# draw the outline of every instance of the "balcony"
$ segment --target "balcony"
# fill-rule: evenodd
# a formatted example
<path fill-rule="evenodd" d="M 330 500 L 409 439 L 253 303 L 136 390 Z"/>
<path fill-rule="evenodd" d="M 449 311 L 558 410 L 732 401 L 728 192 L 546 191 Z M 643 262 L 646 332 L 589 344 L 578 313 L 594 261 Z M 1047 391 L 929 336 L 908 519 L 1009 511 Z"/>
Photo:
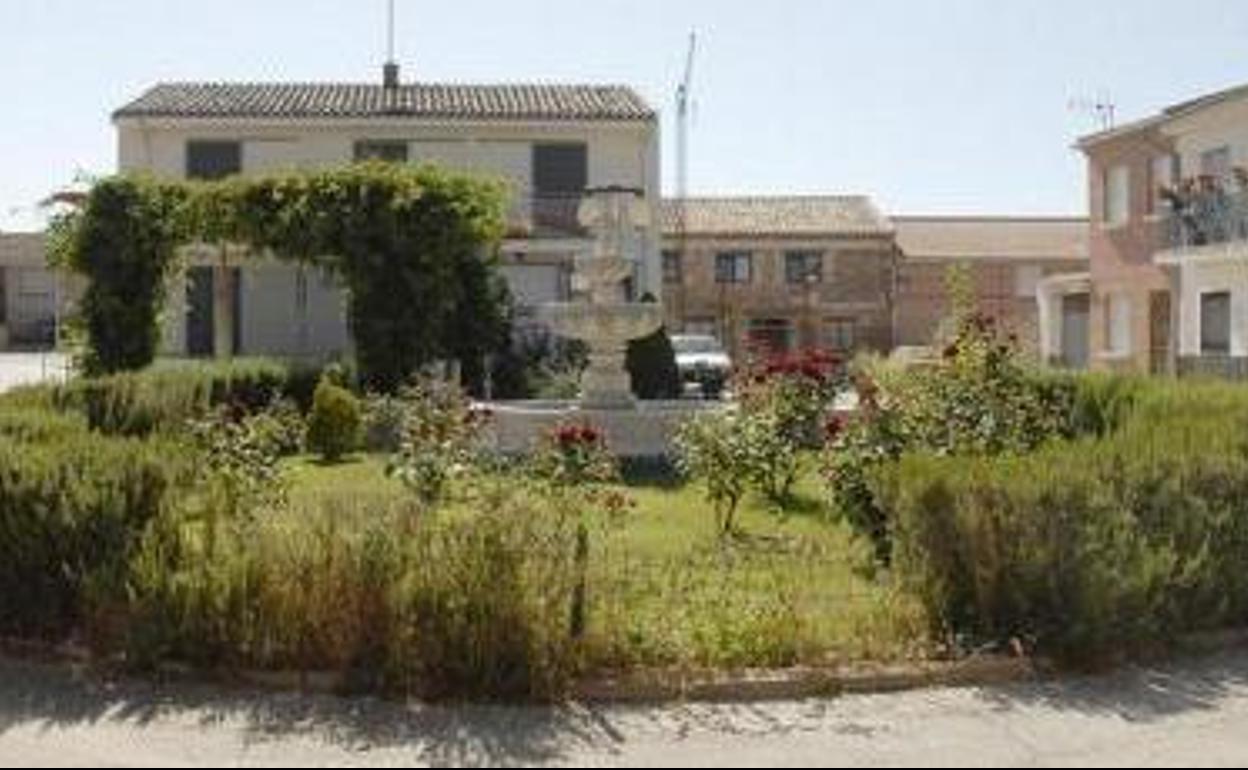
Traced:
<path fill-rule="evenodd" d="M 535 193 L 522 196 L 514 200 L 507 222 L 507 237 L 518 239 L 582 239 L 589 236 L 587 229 L 579 223 L 579 207 L 585 198 L 584 194 L 551 194 Z"/>
<path fill-rule="evenodd" d="M 1185 182 L 1176 189 L 1163 190 L 1163 195 L 1171 209 L 1161 223 L 1160 241 L 1162 250 L 1178 253 L 1213 246 L 1248 242 L 1248 187 L 1242 180 L 1228 185 L 1209 178 L 1203 178 L 1198 181 Z"/>

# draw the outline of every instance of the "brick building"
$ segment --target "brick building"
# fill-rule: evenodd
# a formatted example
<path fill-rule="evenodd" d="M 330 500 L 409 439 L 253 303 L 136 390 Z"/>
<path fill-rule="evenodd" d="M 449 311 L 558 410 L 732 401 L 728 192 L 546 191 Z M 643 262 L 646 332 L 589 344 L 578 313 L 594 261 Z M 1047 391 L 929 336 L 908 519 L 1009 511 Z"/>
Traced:
<path fill-rule="evenodd" d="M 733 197 L 688 199 L 682 206 L 670 200 L 663 205 L 663 299 L 671 331 L 715 334 L 735 356 L 752 344 L 780 350 L 816 347 L 850 353 L 860 350 L 888 351 L 893 345 L 892 314 L 896 251 L 892 225 L 865 196 L 788 196 L 784 197 Z"/>
<path fill-rule="evenodd" d="M 1087 220 L 1083 218 L 894 216 L 893 221 L 899 254 L 894 321 L 895 338 L 897 346 L 922 346 L 931 344 L 951 310 L 948 282 L 951 267 L 959 265 L 967 267 L 978 308 L 1018 334 L 1025 347 L 1038 349 L 1039 341 L 1036 293 L 1038 284 L 1048 276 L 1087 269 Z"/>

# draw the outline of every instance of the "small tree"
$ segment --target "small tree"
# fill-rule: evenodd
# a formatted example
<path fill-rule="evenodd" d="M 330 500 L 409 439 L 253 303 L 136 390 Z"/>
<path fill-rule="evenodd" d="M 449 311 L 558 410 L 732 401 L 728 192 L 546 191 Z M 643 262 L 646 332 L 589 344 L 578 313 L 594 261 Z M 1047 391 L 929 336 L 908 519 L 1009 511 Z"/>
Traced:
<path fill-rule="evenodd" d="M 751 431 L 747 430 L 748 417 L 737 411 L 697 417 L 684 424 L 677 433 L 676 439 L 678 468 L 687 476 L 701 481 L 705 486 L 705 497 L 713 508 L 717 531 L 722 538 L 736 533 L 735 515 L 755 476 L 753 451 L 751 445 Z"/>
<path fill-rule="evenodd" d="M 334 383 L 329 376 L 322 378 L 314 393 L 312 409 L 308 419 L 307 445 L 309 449 L 321 455 L 327 462 L 336 462 L 358 446 L 362 423 L 362 411 L 358 398 L 348 390 Z"/>

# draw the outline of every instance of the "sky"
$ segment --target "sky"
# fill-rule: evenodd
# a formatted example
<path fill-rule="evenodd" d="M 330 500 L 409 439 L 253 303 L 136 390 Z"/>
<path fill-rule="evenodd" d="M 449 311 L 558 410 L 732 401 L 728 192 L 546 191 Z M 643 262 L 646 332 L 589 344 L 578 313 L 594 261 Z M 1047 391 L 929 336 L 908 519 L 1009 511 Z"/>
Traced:
<path fill-rule="evenodd" d="M 1248 3 L 1243 0 L 871 0 L 628 0 L 397 0 L 398 54 L 406 79 L 461 82 L 609 82 L 631 84 L 663 114 L 664 189 L 674 186 L 674 101 L 691 29 L 699 34 L 689 170 L 693 194 L 868 193 L 891 214 L 1071 214 L 1086 210 L 1084 170 L 1071 141 L 1097 127 L 1096 117 L 1077 105 L 1108 95 L 1121 123 L 1208 91 L 1248 82 Z M 0 230 L 30 229 L 40 222 L 37 202 L 81 175 L 113 172 L 116 152 L 110 113 L 159 80 L 378 80 L 385 55 L 386 0 L 0 0 Z"/>

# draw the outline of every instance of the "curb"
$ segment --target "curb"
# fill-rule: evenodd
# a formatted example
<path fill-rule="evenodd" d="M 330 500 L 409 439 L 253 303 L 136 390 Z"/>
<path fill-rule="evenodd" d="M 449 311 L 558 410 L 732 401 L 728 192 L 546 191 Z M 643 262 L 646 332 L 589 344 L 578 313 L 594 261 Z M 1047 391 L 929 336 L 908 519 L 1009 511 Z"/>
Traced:
<path fill-rule="evenodd" d="M 979 687 L 1032 681 L 1052 675 L 1055 670 L 1047 659 L 997 655 L 978 655 L 955 661 L 933 661 L 891 665 L 854 664 L 836 667 L 803 667 L 781 670 L 756 670 L 724 671 L 677 669 L 651 669 L 585 678 L 573 684 L 566 700 L 593 705 L 656 705 L 678 703 L 746 703 L 833 697 L 854 694 L 882 694 L 931 688 Z M 337 696 L 356 693 L 350 673 L 330 671 L 200 670 L 180 663 L 158 664 L 151 678 L 163 682 L 189 682 L 248 687 L 266 691 Z M 123 670 L 119 661 L 94 657 L 79 645 L 53 645 L 0 637 L 0 657 L 64 667 L 80 673 L 116 675 Z M 1180 638 L 1171 654 L 1207 654 L 1225 650 L 1248 647 L 1248 628 L 1195 633 Z"/>
<path fill-rule="evenodd" d="M 651 669 L 585 678 L 572 684 L 566 700 L 588 704 L 652 705 L 683 702 L 738 703 L 796 700 L 852 694 L 880 694 L 928 688 L 985 686 L 1033 680 L 1049 669 L 1044 663 L 1028 658 L 982 655 L 955 661 L 886 665 L 859 664 L 833 668 L 803 667 L 781 670 L 722 671 L 678 669 Z M 198 669 L 183 663 L 161 663 L 148 675 L 132 675 L 141 680 L 249 687 L 268 692 L 335 696 L 358 693 L 350 673 L 333 671 L 269 671 L 249 669 L 222 670 Z M 0 638 L 0 657 L 68 668 L 77 673 L 129 677 L 120 661 L 94 657 L 81 646 L 54 645 Z M 1236 637 L 1248 644 L 1248 630 Z"/>
<path fill-rule="evenodd" d="M 748 671 L 727 673 L 674 671 L 646 671 L 583 681 L 573 687 L 571 699 L 590 703 L 619 704 L 651 704 L 669 702 L 713 702 L 736 703 L 793 700 L 854 694 L 880 694 L 936 687 L 984 686 L 1034 680 L 1045 667 L 1032 659 L 997 656 L 979 656 L 954 662 L 937 662 L 890 666 L 859 666 L 835 668 L 806 667 L 780 671 Z"/>

